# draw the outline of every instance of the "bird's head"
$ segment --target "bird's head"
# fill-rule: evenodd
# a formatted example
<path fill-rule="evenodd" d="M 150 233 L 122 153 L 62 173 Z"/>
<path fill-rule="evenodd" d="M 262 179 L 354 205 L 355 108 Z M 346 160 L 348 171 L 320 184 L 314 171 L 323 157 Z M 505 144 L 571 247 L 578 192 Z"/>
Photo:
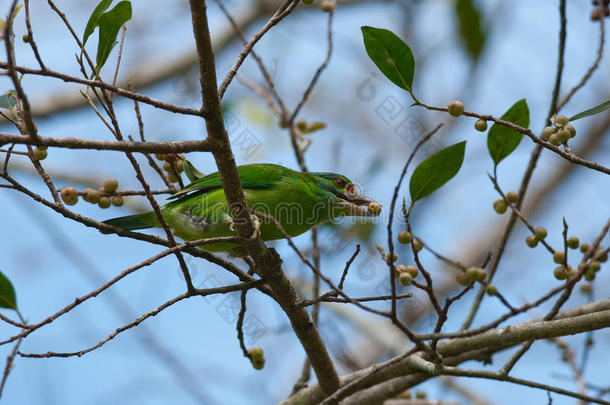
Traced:
<path fill-rule="evenodd" d="M 369 204 L 376 204 L 380 209 L 380 205 L 373 200 L 365 196 L 361 195 L 351 180 L 342 175 L 334 173 L 319 172 L 317 173 L 311 173 L 317 184 L 320 187 L 331 204 L 330 209 L 332 217 L 342 216 L 340 215 L 351 216 L 364 217 L 379 216 L 380 210 L 369 209 Z"/>

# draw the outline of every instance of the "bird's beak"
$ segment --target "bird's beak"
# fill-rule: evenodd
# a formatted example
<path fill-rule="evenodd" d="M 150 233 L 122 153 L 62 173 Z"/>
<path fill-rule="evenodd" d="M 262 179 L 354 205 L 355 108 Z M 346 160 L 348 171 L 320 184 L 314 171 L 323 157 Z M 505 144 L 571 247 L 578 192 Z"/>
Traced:
<path fill-rule="evenodd" d="M 376 203 L 375 201 L 365 196 L 356 194 L 350 194 L 340 193 L 337 195 L 339 198 L 338 205 L 342 207 L 345 215 L 350 216 L 364 217 L 368 217 L 379 216 L 379 212 L 374 213 L 367 209 L 370 203 Z"/>

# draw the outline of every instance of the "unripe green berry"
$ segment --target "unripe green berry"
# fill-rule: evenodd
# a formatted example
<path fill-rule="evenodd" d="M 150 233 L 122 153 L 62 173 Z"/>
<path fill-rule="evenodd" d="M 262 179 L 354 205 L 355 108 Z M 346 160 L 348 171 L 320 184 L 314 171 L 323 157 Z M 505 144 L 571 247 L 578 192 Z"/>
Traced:
<path fill-rule="evenodd" d="M 33 151 L 33 159 L 39 161 L 46 159 L 48 153 L 47 149 L 35 148 Z"/>
<path fill-rule="evenodd" d="M 112 205 L 117 207 L 121 207 L 124 203 L 124 201 L 122 197 L 120 196 L 113 196 L 112 200 L 111 201 Z"/>
<path fill-rule="evenodd" d="M 25 44 L 26 43 L 30 42 L 30 38 L 29 35 L 25 34 L 22 36 L 22 40 Z"/>
<path fill-rule="evenodd" d="M 399 243 L 404 244 L 406 244 L 411 243 L 412 239 L 412 235 L 410 232 L 406 231 L 400 231 L 398 235 L 398 239 Z"/>
<path fill-rule="evenodd" d="M 560 267 L 556 267 L 554 270 L 554 277 L 558 280 L 564 280 L 566 279 L 568 275 L 567 270 L 565 267 L 561 266 Z"/>
<path fill-rule="evenodd" d="M 461 271 L 456 275 L 456 279 L 457 283 L 461 285 L 466 286 L 473 283 L 468 279 L 466 272 Z"/>
<path fill-rule="evenodd" d="M 540 240 L 544 239 L 547 235 L 548 234 L 547 230 L 543 227 L 540 226 L 535 229 L 535 234 L 536 238 Z"/>
<path fill-rule="evenodd" d="M 562 128 L 556 134 L 558 142 L 562 143 L 562 144 L 567 142 L 570 138 L 570 133 L 567 129 L 563 128 Z"/>
<path fill-rule="evenodd" d="M 475 267 L 471 267 L 466 270 L 466 276 L 469 281 L 473 282 L 478 280 L 479 276 L 479 269 Z"/>
<path fill-rule="evenodd" d="M 586 243 L 582 243 L 580 246 L 580 250 L 582 253 L 586 253 L 589 249 L 589 245 Z"/>
<path fill-rule="evenodd" d="M 164 160 L 165 160 L 165 155 L 160 153 L 156 153 L 155 156 L 156 159 L 161 161 Z"/>
<path fill-rule="evenodd" d="M 249 358 L 254 369 L 259 370 L 260 370 L 264 367 L 265 361 L 264 354 L 262 348 L 257 346 L 252 348 L 248 350 Z"/>
<path fill-rule="evenodd" d="M 477 271 L 477 281 L 484 281 L 487 275 L 485 269 L 481 268 L 478 268 Z"/>
<path fill-rule="evenodd" d="M 562 142 L 559 139 L 556 133 L 551 135 L 550 134 L 549 141 L 552 145 L 557 146 L 561 145 Z"/>
<path fill-rule="evenodd" d="M 178 182 L 178 177 L 172 172 L 167 173 L 167 177 L 170 182 L 174 183 Z"/>
<path fill-rule="evenodd" d="M 553 255 L 553 261 L 558 264 L 563 264 L 565 260 L 565 252 L 563 251 L 555 251 Z"/>
<path fill-rule="evenodd" d="M 370 202 L 367 207 L 369 212 L 374 215 L 378 215 L 380 214 L 382 210 L 382 206 L 379 204 L 375 202 Z"/>
<path fill-rule="evenodd" d="M 510 203 L 515 203 L 517 202 L 519 197 L 517 193 L 514 191 L 509 191 L 506 195 L 507 198 Z"/>
<path fill-rule="evenodd" d="M 592 292 L 592 284 L 581 284 L 580 289 L 582 293 L 588 294 Z"/>
<path fill-rule="evenodd" d="M 413 239 L 412 246 L 416 253 L 417 252 L 421 251 L 423 248 L 423 244 L 419 239 L 415 239 L 414 241 Z"/>
<path fill-rule="evenodd" d="M 386 257 L 387 264 L 396 262 L 398 260 L 398 256 L 394 251 L 390 257 L 389 253 Z"/>
<path fill-rule="evenodd" d="M 562 127 L 568 124 L 569 122 L 569 120 L 567 116 L 563 115 L 559 115 L 555 117 L 554 122 L 556 126 L 561 127 Z"/>
<path fill-rule="evenodd" d="M 556 128 L 549 126 L 548 126 L 544 128 L 541 137 L 542 139 L 548 141 L 551 135 L 556 133 L 557 132 Z"/>
<path fill-rule="evenodd" d="M 593 261 L 589 262 L 587 271 L 591 271 L 596 272 L 600 270 L 601 266 L 602 265 L 598 262 L 596 261 Z"/>
<path fill-rule="evenodd" d="M 501 214 L 505 213 L 507 209 L 507 205 L 505 200 L 503 199 L 498 199 L 494 201 L 493 206 L 493 207 L 496 212 L 496 213 Z"/>
<path fill-rule="evenodd" d="M 111 204 L 111 202 L 109 198 L 104 196 L 105 197 L 100 197 L 98 204 L 99 207 L 103 209 L 104 209 L 108 208 Z"/>
<path fill-rule="evenodd" d="M 497 290 L 495 286 L 490 284 L 486 286 L 486 293 L 491 296 L 493 296 L 497 295 Z"/>
<path fill-rule="evenodd" d="M 87 194 L 82 198 L 89 202 L 93 204 L 97 204 L 99 202 L 100 198 L 100 193 L 96 190 L 94 190 L 90 188 L 87 188 L 83 191 Z"/>
<path fill-rule="evenodd" d="M 176 170 L 179 172 L 177 173 L 182 173 L 183 171 L 183 160 L 177 160 L 176 165 Z"/>
<path fill-rule="evenodd" d="M 107 193 L 113 193 L 117 190 L 119 185 L 118 180 L 114 179 L 115 178 L 110 178 L 105 181 L 103 185 L 104 191 Z"/>
<path fill-rule="evenodd" d="M 405 272 L 411 275 L 412 278 L 416 278 L 419 272 L 419 271 L 417 267 L 413 265 L 406 265 L 408 266 L 404 266 L 404 268 L 402 272 Z"/>
<path fill-rule="evenodd" d="M 448 112 L 451 116 L 456 117 L 460 116 L 463 114 L 464 110 L 464 105 L 462 102 L 458 101 L 452 101 L 448 106 Z"/>
<path fill-rule="evenodd" d="M 166 161 L 165 161 L 163 165 L 163 169 L 167 172 L 171 172 L 172 168 L 170 163 Z"/>
<path fill-rule="evenodd" d="M 584 275 L 585 280 L 589 281 L 593 281 L 595 278 L 596 274 L 594 271 L 588 270 L 587 270 Z"/>
<path fill-rule="evenodd" d="M 60 195 L 63 201 L 66 205 L 75 205 L 78 201 L 78 194 L 76 189 L 72 186 L 68 186 L 63 188 L 62 188 L 60 192 Z"/>
<path fill-rule="evenodd" d="M 526 244 L 531 248 L 533 248 L 537 246 L 539 239 L 534 235 L 530 235 L 526 237 Z"/>
<path fill-rule="evenodd" d="M 483 119 L 480 119 L 475 122 L 474 127 L 477 131 L 483 132 L 487 130 L 488 124 L 487 126 L 487 121 Z"/>
<path fill-rule="evenodd" d="M 567 246 L 571 249 L 577 249 L 579 246 L 579 240 L 577 237 L 573 236 L 567 240 Z"/>
<path fill-rule="evenodd" d="M 407 286 L 411 284 L 413 280 L 413 278 L 410 274 L 405 272 L 400 274 L 399 279 L 400 284 L 404 286 Z"/>
<path fill-rule="evenodd" d="M 296 120 L 295 124 L 297 128 L 301 131 L 306 131 L 307 127 L 307 122 L 302 118 L 300 118 Z"/>
<path fill-rule="evenodd" d="M 313 2 L 313 0 L 302 0 L 303 3 L 307 5 L 311 5 Z"/>
<path fill-rule="evenodd" d="M 570 134 L 570 138 L 573 138 L 576 134 L 576 130 L 574 126 L 570 124 L 567 125 L 563 128 L 567 130 L 568 130 Z"/>

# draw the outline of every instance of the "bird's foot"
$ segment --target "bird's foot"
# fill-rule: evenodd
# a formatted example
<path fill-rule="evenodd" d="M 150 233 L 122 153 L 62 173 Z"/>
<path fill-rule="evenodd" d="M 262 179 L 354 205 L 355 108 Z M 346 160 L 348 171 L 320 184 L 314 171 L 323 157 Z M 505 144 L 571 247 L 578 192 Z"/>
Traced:
<path fill-rule="evenodd" d="M 251 214 L 251 220 L 254 226 L 254 230 L 253 233 L 247 238 L 252 240 L 257 238 L 261 235 L 260 230 L 260 221 L 257 215 Z M 229 222 L 229 227 L 231 231 L 236 232 L 235 224 L 232 218 L 230 216 L 227 220 L 228 224 Z"/>

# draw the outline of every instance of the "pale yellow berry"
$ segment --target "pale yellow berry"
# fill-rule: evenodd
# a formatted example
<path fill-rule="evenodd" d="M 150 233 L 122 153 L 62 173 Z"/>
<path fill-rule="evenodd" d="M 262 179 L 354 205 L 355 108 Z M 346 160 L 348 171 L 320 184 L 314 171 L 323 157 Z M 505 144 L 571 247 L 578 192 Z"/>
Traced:
<path fill-rule="evenodd" d="M 122 197 L 120 196 L 113 196 L 112 200 L 111 201 L 112 205 L 117 207 L 121 207 L 124 203 L 124 201 Z"/>
<path fill-rule="evenodd" d="M 542 139 L 548 141 L 551 135 L 556 133 L 556 128 L 549 126 L 548 126 L 544 128 L 541 137 Z"/>
<path fill-rule="evenodd" d="M 371 214 L 375 215 L 379 215 L 381 213 L 382 207 L 381 205 L 375 202 L 372 202 L 368 204 L 368 210 Z"/>
<path fill-rule="evenodd" d="M 535 229 L 535 234 L 536 238 L 540 240 L 544 239 L 547 235 L 548 234 L 547 230 L 543 227 L 540 226 Z"/>
<path fill-rule="evenodd" d="M 405 272 L 406 273 L 401 273 L 399 276 L 399 281 L 401 285 L 406 286 L 410 285 L 412 283 L 413 279 L 413 278 L 410 274 Z"/>
<path fill-rule="evenodd" d="M 477 131 L 483 132 L 487 130 L 488 124 L 487 126 L 487 121 L 483 119 L 480 119 L 475 122 L 474 127 Z"/>
<path fill-rule="evenodd" d="M 555 117 L 554 122 L 556 126 L 561 127 L 562 127 L 568 124 L 569 122 L 569 120 L 567 116 L 563 115 L 559 115 Z"/>
<path fill-rule="evenodd" d="M 462 102 L 458 101 L 452 101 L 448 106 L 448 113 L 454 117 L 457 117 L 462 115 L 464 111 L 464 105 Z"/>
<path fill-rule="evenodd" d="M 118 188 L 119 184 L 117 179 L 111 178 L 109 179 L 108 179 L 104 182 L 103 187 L 106 193 L 114 193 Z"/>
<path fill-rule="evenodd" d="M 60 190 L 60 195 L 63 201 L 66 205 L 75 205 L 78 201 L 78 194 L 76 189 L 72 186 L 68 186 L 63 188 Z"/>
<path fill-rule="evenodd" d="M 97 204 L 99 202 L 100 198 L 100 193 L 96 190 L 94 190 L 90 188 L 86 188 L 83 192 L 86 194 L 83 197 L 84 200 L 93 204 Z"/>
<path fill-rule="evenodd" d="M 336 2 L 333 0 L 322 0 L 321 4 L 320 5 L 320 9 L 324 12 L 330 12 L 334 11 L 336 6 Z"/>
<path fill-rule="evenodd" d="M 506 195 L 507 198 L 510 203 L 515 203 L 518 201 L 519 195 L 514 191 L 509 191 Z"/>

